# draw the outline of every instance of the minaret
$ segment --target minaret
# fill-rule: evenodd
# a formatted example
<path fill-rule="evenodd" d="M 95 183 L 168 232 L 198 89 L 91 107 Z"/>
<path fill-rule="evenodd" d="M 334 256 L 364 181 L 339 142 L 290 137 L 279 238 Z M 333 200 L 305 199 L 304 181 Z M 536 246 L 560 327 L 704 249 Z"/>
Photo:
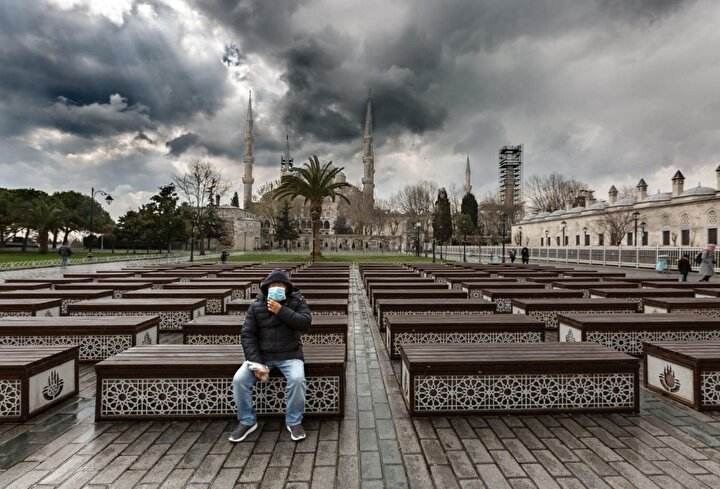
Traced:
<path fill-rule="evenodd" d="M 286 146 L 285 153 L 281 157 L 281 178 L 293 172 L 293 159 L 290 155 L 289 139 L 289 135 L 286 134 Z"/>
<path fill-rule="evenodd" d="M 364 144 L 363 157 L 362 157 L 364 168 L 362 181 L 363 185 L 363 192 L 370 197 L 370 201 L 374 203 L 374 154 L 372 130 L 373 130 L 372 105 L 370 91 L 368 95 L 364 134 L 363 140 Z"/>
<path fill-rule="evenodd" d="M 254 137 L 253 124 L 252 101 L 252 95 L 250 90 L 248 108 L 246 118 L 244 140 L 244 153 L 243 157 L 244 171 L 244 175 L 242 181 L 244 185 L 243 208 L 247 210 L 250 206 L 252 202 L 252 186 L 254 182 L 252 171 L 254 161 L 253 150 Z"/>
<path fill-rule="evenodd" d="M 467 194 L 471 193 L 472 186 L 471 185 L 471 172 L 470 167 L 469 154 L 468 154 L 466 163 L 465 178 L 465 183 L 464 190 L 465 194 Z"/>

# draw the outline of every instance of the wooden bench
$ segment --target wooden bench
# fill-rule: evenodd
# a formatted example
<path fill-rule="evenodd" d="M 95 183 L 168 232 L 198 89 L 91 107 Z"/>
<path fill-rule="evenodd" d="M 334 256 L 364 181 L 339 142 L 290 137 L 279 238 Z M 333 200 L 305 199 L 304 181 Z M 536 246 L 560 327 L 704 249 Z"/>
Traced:
<path fill-rule="evenodd" d="M 158 344 L 158 328 L 161 320 L 156 316 L 122 317 L 109 317 L 97 316 L 95 317 L 9 317 L 0 319 L 0 346 L 52 346 L 75 345 L 79 346 L 79 361 L 84 362 L 92 362 L 104 359 L 134 346 Z"/>
<path fill-rule="evenodd" d="M 464 270 L 464 271 L 454 271 L 438 271 L 426 272 L 426 275 L 433 278 L 438 283 L 447 284 L 449 280 L 459 281 L 460 280 L 469 280 L 490 279 L 490 274 L 485 272 Z"/>
<path fill-rule="evenodd" d="M 720 288 L 694 288 L 692 291 L 696 298 L 720 298 Z"/>
<path fill-rule="evenodd" d="M 48 282 L 27 283 L 23 282 L 18 282 L 14 283 L 0 283 L 0 291 L 28 290 L 50 289 L 52 288 L 52 284 Z"/>
<path fill-rule="evenodd" d="M 139 283 L 144 284 L 151 283 L 151 288 L 161 290 L 167 285 L 172 283 L 179 282 L 180 278 L 178 277 L 146 277 L 144 278 L 101 278 L 97 280 L 97 283 L 102 284 L 106 283 L 135 285 Z"/>
<path fill-rule="evenodd" d="M 181 331 L 184 324 L 192 319 L 205 314 L 205 308 L 206 300 L 189 298 L 185 299 L 178 299 L 166 298 L 161 300 L 153 299 L 143 299 L 139 298 L 131 299 L 118 299 L 85 301 L 68 305 L 69 316 L 160 316 L 159 331 Z"/>
<path fill-rule="evenodd" d="M 552 343 L 437 344 L 401 345 L 401 389 L 411 416 L 459 414 L 556 413 L 589 412 L 639 412 L 639 360 L 594 343 Z"/>
<path fill-rule="evenodd" d="M 562 273 L 563 277 L 578 277 L 601 278 L 605 279 L 608 278 L 624 278 L 626 274 L 623 272 L 603 272 L 591 270 L 576 270 L 574 271 L 566 271 Z"/>
<path fill-rule="evenodd" d="M 374 308 L 376 316 L 378 314 L 377 309 L 377 301 L 381 299 L 442 299 L 446 298 L 461 299 L 468 299 L 468 293 L 460 290 L 442 289 L 383 289 L 377 288 L 372 291 L 370 298 L 370 305 Z"/>
<path fill-rule="evenodd" d="M 230 280 L 226 278 L 200 278 L 198 279 L 193 279 L 188 282 L 176 282 L 171 284 L 167 284 L 166 288 L 172 289 L 207 288 L 227 288 L 232 290 L 231 298 L 234 300 L 248 298 L 252 297 L 252 282 L 243 280 Z"/>
<path fill-rule="evenodd" d="M 653 314 L 656 313 L 670 313 L 674 314 L 681 313 L 693 313 L 713 317 L 720 317 L 720 298 L 677 298 L 668 297 L 664 298 L 649 298 L 645 299 L 645 313 Z"/>
<path fill-rule="evenodd" d="M 552 288 L 554 283 L 565 283 L 592 282 L 599 284 L 603 282 L 603 279 L 599 277 L 593 280 L 589 277 L 560 278 L 556 277 L 533 277 L 526 280 L 529 282 L 540 284 L 548 288 Z"/>
<path fill-rule="evenodd" d="M 156 345 L 143 347 L 136 347 L 96 364 L 95 369 L 97 377 L 96 420 L 141 419 L 234 418 L 236 411 L 232 396 L 232 378 L 244 360 L 242 349 L 235 345 Z M 345 392 L 345 347 L 341 345 L 312 345 L 304 348 L 305 370 L 307 385 L 305 415 L 323 418 L 343 417 Z M 270 382 L 257 382 L 254 391 L 254 404 L 258 415 L 284 415 L 286 382 L 282 375 L 272 370 Z"/>
<path fill-rule="evenodd" d="M 62 299 L 0 299 L 0 317 L 15 316 L 52 316 L 56 317 L 60 316 L 60 310 L 62 303 Z"/>
<path fill-rule="evenodd" d="M 497 272 L 497 278 L 512 278 L 519 282 L 531 281 L 536 278 L 559 278 L 560 274 L 557 272 L 546 272 L 524 271 L 506 270 L 502 270 Z"/>
<path fill-rule="evenodd" d="M 557 329 L 558 325 L 557 318 L 558 314 L 580 314 L 584 313 L 595 314 L 615 313 L 620 314 L 637 314 L 637 304 L 620 299 L 554 299 L 550 300 L 540 299 L 512 299 L 513 314 L 525 314 L 543 321 L 548 329 Z"/>
<path fill-rule="evenodd" d="M 15 299 L 61 299 L 60 315 L 66 316 L 68 305 L 74 303 L 86 300 L 112 298 L 113 296 L 113 290 L 108 288 L 104 289 L 51 290 L 36 290 L 8 291 L 0 293 L 0 300 L 6 299 L 10 300 Z"/>
<path fill-rule="evenodd" d="M 47 346 L 1 346 L 0 354 L 0 422 L 22 422 L 78 394 L 78 346 L 51 347 Z"/>
<path fill-rule="evenodd" d="M 241 328 L 244 320 L 244 316 L 238 315 L 228 315 L 224 316 L 203 316 L 190 321 L 183 326 L 183 344 L 230 344 L 239 345 Z M 348 316 L 328 316 L 318 315 L 313 318 L 311 328 L 300 336 L 304 345 L 331 344 L 347 345 L 348 321 Z"/>
<path fill-rule="evenodd" d="M 201 271 L 179 270 L 172 270 L 165 272 L 154 272 L 142 273 L 140 277 L 141 279 L 150 278 L 172 278 L 176 281 L 186 282 L 194 279 L 207 277 L 211 278 L 219 275 L 219 273 L 210 273 Z"/>
<path fill-rule="evenodd" d="M 100 278 L 130 278 L 135 276 L 134 272 L 128 271 L 107 271 L 103 272 L 99 271 L 98 272 L 86 273 L 64 273 L 63 277 L 67 278 L 71 278 L 80 279 L 89 278 L 94 281 Z"/>
<path fill-rule="evenodd" d="M 716 410 L 720 408 L 720 341 L 653 341 L 644 344 L 644 383 L 647 388 L 701 411 L 708 410 Z"/>
<path fill-rule="evenodd" d="M 449 288 L 444 284 L 434 282 L 421 282 L 409 281 L 390 282 L 385 281 L 381 282 L 372 282 L 368 283 L 366 290 L 368 298 L 372 297 L 372 292 L 377 289 L 390 290 L 446 290 Z"/>
<path fill-rule="evenodd" d="M 312 299 L 306 301 L 313 317 L 326 315 L 335 316 L 347 316 L 349 312 L 349 304 L 347 299 Z M 244 315 L 247 311 L 250 305 L 256 299 L 242 299 L 244 300 L 231 301 L 227 306 L 228 315 Z"/>
<path fill-rule="evenodd" d="M 316 289 L 308 288 L 304 288 L 300 290 L 305 300 L 324 299 L 347 299 L 349 296 L 349 288 L 314 288 Z"/>
<path fill-rule="evenodd" d="M 90 290 L 112 290 L 112 297 L 118 299 L 123 298 L 123 294 L 127 292 L 132 291 L 152 288 L 152 284 L 148 282 L 123 282 L 119 283 L 111 282 L 102 282 L 84 283 L 59 284 L 56 285 L 54 290 L 59 291 Z"/>
<path fill-rule="evenodd" d="M 376 304 L 377 310 L 377 326 L 380 331 L 385 331 L 387 318 L 391 316 L 409 316 L 426 315 L 440 317 L 457 317 L 466 315 L 485 314 L 493 314 L 495 309 L 494 303 L 464 298 L 452 298 L 440 299 L 436 298 L 412 299 L 404 299 L 393 298 L 389 299 L 378 299 Z"/>
<path fill-rule="evenodd" d="M 558 318 L 559 327 L 558 334 L 560 342 L 572 342 L 589 341 L 599 343 L 618 351 L 637 356 L 641 355 L 643 342 L 649 341 L 684 340 L 709 340 L 720 339 L 720 319 L 698 316 L 690 314 L 678 315 L 657 315 L 650 318 L 646 315 L 588 314 L 560 314 Z"/>
<path fill-rule="evenodd" d="M 26 278 L 24 279 L 6 279 L 4 283 L 8 284 L 19 283 L 40 283 L 45 284 L 50 283 L 53 287 L 57 284 L 69 283 L 86 282 L 90 283 L 93 280 L 90 278 L 79 279 L 67 278 L 52 278 L 36 279 Z"/>
<path fill-rule="evenodd" d="M 584 298 L 590 298 L 590 289 L 598 287 L 599 281 L 567 282 L 559 281 L 551 283 L 554 289 L 563 289 L 578 290 L 582 292 Z M 612 287 L 617 288 L 639 289 L 640 287 L 638 283 L 624 282 L 614 282 Z"/>
<path fill-rule="evenodd" d="M 545 327 L 543 323 L 527 316 L 511 315 L 499 315 L 481 314 L 446 318 L 440 318 L 432 316 L 389 316 L 386 321 L 385 338 L 385 344 L 391 359 L 400 359 L 400 344 L 474 343 L 544 342 L 545 336 Z"/>
<path fill-rule="evenodd" d="M 206 299 L 205 314 L 216 315 L 227 313 L 227 305 L 231 300 L 232 289 L 226 288 L 216 288 L 208 287 L 206 288 L 178 289 L 176 288 L 165 288 L 162 290 L 142 290 L 129 292 L 125 294 L 125 298 L 130 299 L 154 299 L 158 301 L 163 301 L 166 299 Z"/>
<path fill-rule="evenodd" d="M 629 301 L 636 302 L 638 306 L 638 312 L 644 312 L 645 299 L 650 298 L 675 297 L 694 297 L 694 291 L 687 289 L 672 289 L 662 288 L 658 289 L 636 288 L 598 288 L 589 290 L 590 298 L 623 298 Z M 614 286 L 614 284 L 607 282 L 607 287 Z"/>
<path fill-rule="evenodd" d="M 521 288 L 505 288 L 501 285 L 494 288 L 490 288 L 482 289 L 481 293 L 483 301 L 489 301 L 495 303 L 496 307 L 495 312 L 509 314 L 513 312 L 512 307 L 512 300 L 524 298 L 531 299 L 544 299 L 550 301 L 561 298 L 583 298 L 583 291 L 573 290 L 563 290 L 540 288 L 536 287 L 527 289 Z"/>

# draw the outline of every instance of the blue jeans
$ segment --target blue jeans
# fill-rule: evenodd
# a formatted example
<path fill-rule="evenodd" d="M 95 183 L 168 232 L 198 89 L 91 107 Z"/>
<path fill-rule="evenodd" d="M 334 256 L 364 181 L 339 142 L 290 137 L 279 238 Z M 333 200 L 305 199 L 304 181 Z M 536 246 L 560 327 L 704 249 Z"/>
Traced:
<path fill-rule="evenodd" d="M 687 278 L 688 274 L 687 272 L 683 273 L 681 271 L 680 276 L 681 276 L 680 281 L 683 282 L 687 282 Z"/>
<path fill-rule="evenodd" d="M 292 426 L 302 423 L 307 385 L 304 372 L 304 361 L 297 359 L 276 361 L 268 360 L 265 364 L 271 368 L 278 368 L 287 380 L 286 395 L 286 410 L 285 421 L 287 426 Z M 243 425 L 250 426 L 256 424 L 256 414 L 253 404 L 252 391 L 257 380 L 253 373 L 248 366 L 248 362 L 244 362 L 235 374 L 233 380 L 233 395 L 237 410 L 238 421 Z"/>
<path fill-rule="evenodd" d="M 60 266 L 66 266 L 68 262 L 68 256 L 61 256 Z"/>

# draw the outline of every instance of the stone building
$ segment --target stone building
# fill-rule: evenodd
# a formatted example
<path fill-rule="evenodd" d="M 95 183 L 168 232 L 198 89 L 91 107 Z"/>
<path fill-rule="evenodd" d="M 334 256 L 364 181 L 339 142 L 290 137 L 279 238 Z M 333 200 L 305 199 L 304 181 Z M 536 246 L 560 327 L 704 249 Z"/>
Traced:
<path fill-rule="evenodd" d="M 611 244 L 611 232 L 619 233 L 622 238 L 621 246 L 701 246 L 708 242 L 717 244 L 718 234 L 718 214 L 720 210 L 720 165 L 716 170 L 716 188 L 701 186 L 685 189 L 685 178 L 680 171 L 676 172 L 671 181 L 671 191 L 648 194 L 648 183 L 642 178 L 636 186 L 636 195 L 618 199 L 618 192 L 614 185 L 608 190 L 608 200 L 596 201 L 592 192 L 587 192 L 579 199 L 568 202 L 565 209 L 529 215 L 512 227 L 512 243 L 528 246 L 607 246 Z"/>
<path fill-rule="evenodd" d="M 251 251 L 261 249 L 261 220 L 256 216 L 248 212 L 243 209 L 231 206 L 216 206 L 218 217 L 224 220 L 230 228 L 231 232 L 227 240 L 228 248 L 234 251 Z"/>

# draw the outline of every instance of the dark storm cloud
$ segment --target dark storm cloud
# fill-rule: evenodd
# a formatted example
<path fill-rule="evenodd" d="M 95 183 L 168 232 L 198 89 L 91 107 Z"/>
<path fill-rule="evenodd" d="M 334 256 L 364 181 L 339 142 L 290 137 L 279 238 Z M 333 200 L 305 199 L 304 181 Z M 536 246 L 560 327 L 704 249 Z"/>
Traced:
<path fill-rule="evenodd" d="M 184 153 L 190 148 L 194 146 L 199 140 L 199 136 L 191 132 L 183 134 L 180 136 L 166 142 L 166 146 L 170 149 L 169 154 L 176 156 L 182 155 Z"/>
<path fill-rule="evenodd" d="M 226 68 L 221 64 L 220 54 L 213 59 L 201 58 L 184 53 L 176 36 L 179 31 L 171 16 L 165 16 L 167 24 L 163 29 L 152 26 L 135 16 L 127 16 L 123 26 L 117 26 L 103 18 L 89 18 L 77 12 L 38 7 L 38 2 L 18 1 L 0 2 L 0 94 L 5 98 L 24 100 L 27 105 L 23 108 L 34 116 L 28 125 L 41 124 L 76 133 L 89 135 L 117 132 L 123 124 L 138 124 L 137 130 L 149 127 L 155 122 L 170 123 L 181 121 L 197 113 L 212 114 L 220 107 L 227 93 Z M 81 112 L 85 106 L 96 107 L 107 103 L 112 94 L 120 94 L 129 106 L 125 115 L 131 115 L 132 107 L 145 108 L 146 122 L 134 117 L 100 117 L 98 113 L 91 124 L 81 122 L 71 115 Z M 4 113 L 1 117 L 17 117 L 21 122 L 24 118 L 18 106 L 18 112 Z M 58 106 L 59 99 L 66 107 Z"/>

